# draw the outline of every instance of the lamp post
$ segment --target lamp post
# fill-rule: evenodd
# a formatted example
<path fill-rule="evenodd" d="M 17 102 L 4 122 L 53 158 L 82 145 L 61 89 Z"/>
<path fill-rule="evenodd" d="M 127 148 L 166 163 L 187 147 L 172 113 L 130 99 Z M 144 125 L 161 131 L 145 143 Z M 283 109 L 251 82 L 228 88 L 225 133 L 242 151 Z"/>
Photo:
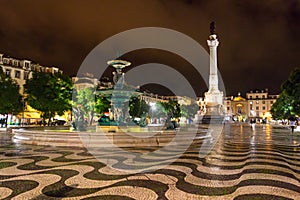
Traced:
<path fill-rule="evenodd" d="M 24 115 L 25 109 L 25 98 L 26 97 L 22 96 L 22 116 L 21 123 L 20 123 L 22 127 L 24 124 L 24 120 L 25 116 L 24 118 L 25 113 Z"/>

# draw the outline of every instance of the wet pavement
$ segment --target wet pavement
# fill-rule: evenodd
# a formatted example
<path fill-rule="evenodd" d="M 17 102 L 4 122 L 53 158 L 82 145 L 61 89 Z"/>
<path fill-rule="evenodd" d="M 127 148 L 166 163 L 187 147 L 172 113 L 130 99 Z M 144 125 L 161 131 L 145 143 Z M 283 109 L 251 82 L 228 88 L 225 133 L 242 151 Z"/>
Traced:
<path fill-rule="evenodd" d="M 257 199 L 300 199 L 300 132 L 292 134 L 289 129 L 267 125 L 257 125 L 253 131 L 248 124 L 227 124 L 217 143 L 209 154 L 204 157 L 199 157 L 199 149 L 201 145 L 201 141 L 193 145 L 173 163 L 155 171 L 135 174 L 127 174 L 121 171 L 114 170 L 100 162 L 85 149 L 81 148 L 25 145 L 11 142 L 9 133 L 0 132 L 0 199 L 135 199 Z M 131 148 L 130 151 L 142 152 L 149 151 L 149 148 Z M 116 162 L 126 163 L 127 157 L 115 158 Z M 153 159 L 159 160 L 160 155 Z"/>

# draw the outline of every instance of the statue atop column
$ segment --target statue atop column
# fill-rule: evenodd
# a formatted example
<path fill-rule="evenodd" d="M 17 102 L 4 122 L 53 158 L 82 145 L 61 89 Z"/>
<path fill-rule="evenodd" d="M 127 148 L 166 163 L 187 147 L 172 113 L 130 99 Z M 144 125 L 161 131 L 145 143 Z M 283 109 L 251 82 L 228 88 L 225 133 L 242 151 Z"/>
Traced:
<path fill-rule="evenodd" d="M 223 121 L 223 92 L 219 90 L 218 81 L 218 77 L 217 56 L 217 48 L 219 44 L 216 33 L 215 28 L 216 30 L 215 22 L 211 22 L 210 25 L 210 35 L 208 40 L 207 41 L 208 47 L 209 45 L 210 55 L 210 63 L 209 84 L 208 90 L 205 94 L 205 98 L 204 100 L 205 104 L 205 108 L 202 110 L 206 112 L 205 113 L 202 119 L 203 124 L 204 123 L 218 123 Z"/>
<path fill-rule="evenodd" d="M 215 35 L 216 33 L 215 28 L 216 30 L 216 26 L 214 21 L 213 20 L 210 24 L 210 35 Z"/>

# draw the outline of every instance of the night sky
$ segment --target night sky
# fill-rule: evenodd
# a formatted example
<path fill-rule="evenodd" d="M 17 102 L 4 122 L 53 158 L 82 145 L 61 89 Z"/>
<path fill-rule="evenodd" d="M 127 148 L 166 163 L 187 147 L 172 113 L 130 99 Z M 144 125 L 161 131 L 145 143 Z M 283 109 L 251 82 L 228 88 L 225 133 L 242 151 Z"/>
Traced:
<path fill-rule="evenodd" d="M 216 22 L 216 30 L 220 43 L 218 50 L 218 66 L 225 84 L 227 95 L 235 95 L 239 92 L 244 93 L 251 90 L 269 88 L 270 93 L 275 94 L 280 92 L 280 86 L 293 68 L 300 67 L 300 0 L 238 0 L 234 1 L 224 0 L 96 0 L 59 0 L 1 0 L 0 25 L 0 52 L 15 58 L 32 60 L 44 66 L 58 66 L 69 75 L 76 75 L 77 71 L 84 59 L 92 49 L 104 40 L 120 32 L 139 27 L 162 27 L 176 30 L 187 35 L 195 40 L 208 50 L 206 42 L 209 35 L 209 25 L 212 20 Z M 189 74 L 189 64 L 175 55 L 157 50 L 146 49 L 122 55 L 122 59 L 127 59 L 133 63 L 133 67 L 144 63 L 153 62 L 163 63 L 175 68 L 190 77 L 190 82 L 198 87 L 197 92 L 199 96 L 203 96 L 203 92 L 207 90 L 206 86 L 202 84 L 200 79 Z"/>

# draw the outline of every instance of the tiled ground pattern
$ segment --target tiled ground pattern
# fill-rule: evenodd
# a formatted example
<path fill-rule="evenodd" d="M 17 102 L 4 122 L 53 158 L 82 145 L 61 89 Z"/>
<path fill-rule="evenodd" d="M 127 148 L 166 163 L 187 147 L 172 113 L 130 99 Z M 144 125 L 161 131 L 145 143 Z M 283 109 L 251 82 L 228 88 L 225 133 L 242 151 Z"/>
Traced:
<path fill-rule="evenodd" d="M 84 149 L 74 148 L 32 146 L 9 144 L 2 139 L 0 150 L 0 199 L 118 199 L 122 200 L 133 199 L 238 199 L 300 199 L 300 149 L 299 145 L 300 137 L 296 135 L 292 135 L 289 130 L 281 129 L 273 129 L 268 126 L 256 127 L 256 131 L 251 131 L 250 127 L 237 125 L 226 125 L 224 132 L 214 149 L 209 155 L 203 158 L 199 158 L 199 147 L 202 141 L 194 143 L 175 163 L 154 172 L 148 172 L 137 174 L 126 174 L 112 169 L 99 162 Z M 142 152 L 150 149 L 130 149 L 131 151 Z M 126 158 L 114 158 L 120 162 L 126 163 Z M 137 157 L 136 162 L 148 162 Z M 157 155 L 155 159 L 159 160 L 161 155 Z M 107 155 L 111 159 L 115 157 L 112 155 Z"/>

